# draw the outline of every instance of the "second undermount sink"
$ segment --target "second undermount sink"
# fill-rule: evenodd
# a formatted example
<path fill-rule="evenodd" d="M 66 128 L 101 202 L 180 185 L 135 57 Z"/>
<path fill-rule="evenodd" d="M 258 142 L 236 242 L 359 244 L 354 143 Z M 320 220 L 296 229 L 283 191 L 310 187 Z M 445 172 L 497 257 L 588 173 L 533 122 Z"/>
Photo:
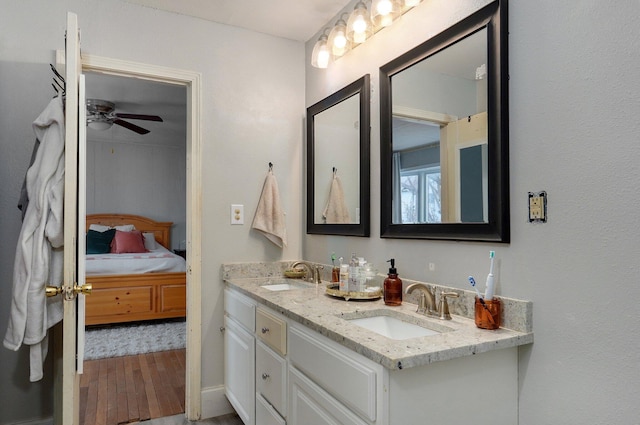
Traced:
<path fill-rule="evenodd" d="M 343 317 L 351 323 L 381 335 L 390 339 L 399 340 L 411 339 L 412 338 L 437 335 L 453 330 L 447 327 L 430 323 L 411 323 L 411 321 L 418 322 L 416 319 L 410 316 L 402 317 L 396 317 L 398 314 L 391 314 L 386 310 L 369 312 L 366 316 L 360 315 Z"/>
<path fill-rule="evenodd" d="M 309 284 L 299 280 L 291 279 L 275 279 L 271 281 L 260 286 L 263 288 L 272 291 L 284 291 L 288 290 L 310 288 Z"/>

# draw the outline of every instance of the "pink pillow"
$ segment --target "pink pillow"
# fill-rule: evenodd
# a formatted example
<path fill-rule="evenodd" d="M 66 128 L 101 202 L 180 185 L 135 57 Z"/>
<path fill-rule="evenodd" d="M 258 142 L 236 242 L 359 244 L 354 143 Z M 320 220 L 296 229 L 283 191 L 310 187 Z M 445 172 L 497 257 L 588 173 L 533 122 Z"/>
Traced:
<path fill-rule="evenodd" d="M 135 231 L 125 232 L 117 230 L 111 244 L 111 253 L 121 254 L 122 253 L 139 253 L 148 252 L 144 244 L 144 237 L 140 231 Z"/>

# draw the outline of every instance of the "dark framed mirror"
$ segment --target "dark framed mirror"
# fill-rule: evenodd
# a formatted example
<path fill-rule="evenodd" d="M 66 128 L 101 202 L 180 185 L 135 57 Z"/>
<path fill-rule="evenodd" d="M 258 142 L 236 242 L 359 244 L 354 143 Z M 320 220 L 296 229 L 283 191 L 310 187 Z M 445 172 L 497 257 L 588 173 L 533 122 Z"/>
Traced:
<path fill-rule="evenodd" d="M 381 194 L 381 237 L 499 242 L 510 242 L 508 137 L 508 86 L 507 1 L 495 1 L 456 24 L 380 68 Z"/>
<path fill-rule="evenodd" d="M 307 234 L 317 234 L 355 236 L 369 237 L 370 231 L 370 79 L 368 74 L 315 104 L 307 108 Z"/>

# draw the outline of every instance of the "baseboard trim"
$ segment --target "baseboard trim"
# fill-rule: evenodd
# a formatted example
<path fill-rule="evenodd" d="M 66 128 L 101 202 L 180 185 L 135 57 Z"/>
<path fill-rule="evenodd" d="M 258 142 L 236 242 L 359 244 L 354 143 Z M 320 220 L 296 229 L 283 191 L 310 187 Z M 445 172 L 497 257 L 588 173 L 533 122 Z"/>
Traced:
<path fill-rule="evenodd" d="M 54 423 L 52 416 L 51 418 L 41 419 L 23 422 L 14 422 L 7 424 L 10 425 L 53 425 Z"/>
<path fill-rule="evenodd" d="M 224 385 L 220 386 L 204 388 L 201 393 L 202 406 L 201 404 L 202 419 L 212 418 L 229 414 L 235 412 L 233 408 L 227 399 L 224 392 Z"/>

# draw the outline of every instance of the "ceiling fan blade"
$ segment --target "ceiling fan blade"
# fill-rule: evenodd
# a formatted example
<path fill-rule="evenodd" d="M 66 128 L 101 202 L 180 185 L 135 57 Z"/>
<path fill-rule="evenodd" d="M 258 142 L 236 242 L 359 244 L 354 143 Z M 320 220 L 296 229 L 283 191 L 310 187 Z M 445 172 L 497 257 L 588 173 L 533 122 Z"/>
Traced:
<path fill-rule="evenodd" d="M 131 119 L 144 120 L 152 121 L 163 122 L 163 119 L 161 117 L 153 115 L 130 114 L 124 113 L 115 113 L 114 115 L 119 118 Z"/>
<path fill-rule="evenodd" d="M 150 131 L 136 125 L 120 119 L 115 119 L 113 122 L 114 124 L 119 125 L 135 132 L 142 135 L 149 133 Z"/>

